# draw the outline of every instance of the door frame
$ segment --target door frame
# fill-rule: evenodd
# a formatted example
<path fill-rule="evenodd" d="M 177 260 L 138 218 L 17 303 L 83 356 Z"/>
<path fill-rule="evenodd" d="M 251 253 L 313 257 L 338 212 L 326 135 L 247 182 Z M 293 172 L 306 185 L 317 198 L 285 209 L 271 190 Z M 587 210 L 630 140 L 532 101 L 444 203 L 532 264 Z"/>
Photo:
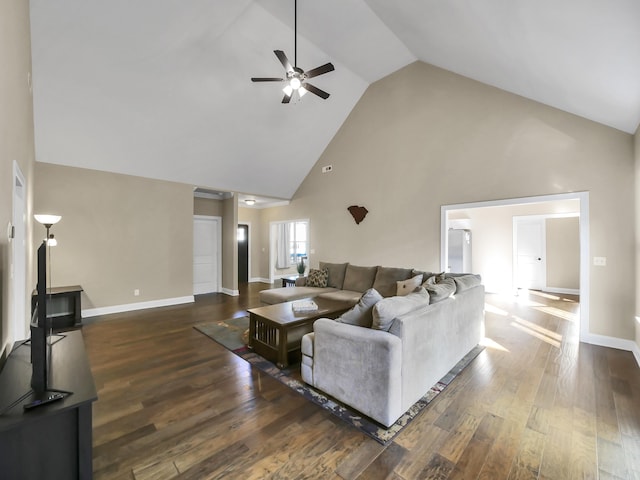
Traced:
<path fill-rule="evenodd" d="M 12 251 L 10 276 L 12 280 L 11 284 L 13 289 L 11 307 L 12 322 L 11 329 L 11 337 L 14 342 L 28 337 L 27 328 L 29 315 L 27 305 L 27 267 L 26 263 L 27 255 L 27 184 L 24 176 L 16 160 L 13 160 L 12 208 Z M 18 245 L 17 239 L 22 239 L 22 245 Z M 22 215 L 22 220 L 17 218 Z"/>
<path fill-rule="evenodd" d="M 579 221 L 580 249 L 580 327 L 580 341 L 593 343 L 589 329 L 590 281 L 590 268 L 589 261 L 590 249 L 589 226 L 589 192 L 573 192 L 568 193 L 506 199 L 459 204 L 445 205 L 441 206 L 441 272 L 446 267 L 447 259 L 447 248 L 448 212 L 451 210 L 517 205 L 566 200 L 579 200 L 580 223 Z"/>
<path fill-rule="evenodd" d="M 222 225 L 222 217 L 218 216 L 198 215 L 193 215 L 193 221 L 195 225 L 196 220 L 201 221 L 216 222 L 216 238 L 217 236 L 216 261 L 217 266 L 216 273 L 217 290 L 213 293 L 218 293 L 222 291 Z M 194 291 L 193 279 L 192 277 L 192 292 Z M 192 267 L 195 254 L 195 252 L 192 257 Z M 193 270 L 192 272 L 192 276 L 193 278 Z"/>

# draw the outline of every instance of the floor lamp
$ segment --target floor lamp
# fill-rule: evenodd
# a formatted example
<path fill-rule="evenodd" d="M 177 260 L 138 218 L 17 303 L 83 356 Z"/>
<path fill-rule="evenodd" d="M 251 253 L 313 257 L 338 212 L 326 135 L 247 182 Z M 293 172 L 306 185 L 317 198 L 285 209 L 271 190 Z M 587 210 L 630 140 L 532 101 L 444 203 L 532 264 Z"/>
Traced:
<path fill-rule="evenodd" d="M 50 233 L 50 230 L 53 225 L 58 223 L 61 219 L 61 215 L 43 214 L 35 214 L 34 217 L 36 221 L 43 225 L 46 229 L 46 236 L 45 240 L 47 245 L 47 254 L 49 267 L 48 270 L 48 290 L 45 284 L 45 291 L 48 291 L 49 295 L 47 304 L 51 305 L 51 297 L 52 299 L 51 291 L 52 287 L 51 282 L 51 258 L 50 247 L 58 244 L 53 234 Z M 53 318 L 50 319 L 50 333 L 49 338 L 53 337 L 52 329 L 53 331 Z M 55 335 L 59 337 L 56 341 L 57 341 L 65 337 L 64 335 Z M 51 344 L 55 343 L 52 339 L 50 343 Z"/>

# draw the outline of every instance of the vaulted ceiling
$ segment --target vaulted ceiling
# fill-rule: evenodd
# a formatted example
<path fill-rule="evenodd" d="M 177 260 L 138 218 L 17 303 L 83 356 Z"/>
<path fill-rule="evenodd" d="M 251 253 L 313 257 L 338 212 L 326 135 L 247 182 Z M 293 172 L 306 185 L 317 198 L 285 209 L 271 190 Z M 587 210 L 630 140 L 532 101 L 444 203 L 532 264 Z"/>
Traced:
<path fill-rule="evenodd" d="M 332 95 L 327 101 L 310 94 L 299 101 L 283 106 L 280 83 L 250 83 L 250 76 L 280 77 L 284 71 L 272 50 L 283 49 L 293 62 L 293 0 L 31 0 L 32 44 L 36 157 L 41 161 L 182 182 L 197 186 L 287 199 L 291 197 L 369 85 L 412 62 L 420 60 L 632 134 L 640 123 L 640 2 L 636 0 L 298 0 L 298 65 L 305 70 L 332 61 L 335 71 L 313 79 L 314 84 Z"/>

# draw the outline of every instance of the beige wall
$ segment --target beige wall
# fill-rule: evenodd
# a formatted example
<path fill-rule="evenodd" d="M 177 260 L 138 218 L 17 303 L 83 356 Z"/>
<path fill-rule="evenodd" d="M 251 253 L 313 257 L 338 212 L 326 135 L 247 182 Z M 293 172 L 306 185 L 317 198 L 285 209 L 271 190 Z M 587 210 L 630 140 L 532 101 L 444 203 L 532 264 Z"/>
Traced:
<path fill-rule="evenodd" d="M 59 243 L 51 251 L 51 282 L 53 286 L 81 284 L 84 289 L 82 309 L 118 306 L 135 303 L 191 296 L 193 292 L 193 188 L 188 185 L 37 162 L 35 168 L 36 186 L 34 200 L 34 211 L 61 214 L 63 219 L 51 229 Z M 44 228 L 40 227 L 38 239 L 44 237 Z M 139 289 L 139 296 L 134 296 L 134 289 Z"/>
<path fill-rule="evenodd" d="M 606 273 L 591 274 L 590 329 L 592 333 L 628 339 L 634 338 L 634 265 L 628 260 L 634 257 L 634 174 L 633 137 L 625 133 L 543 105 L 417 61 L 370 86 L 298 190 L 289 206 L 265 211 L 262 222 L 300 218 L 310 218 L 311 265 L 317 265 L 318 260 L 345 261 L 363 265 L 413 266 L 430 270 L 439 270 L 440 230 L 440 206 L 453 204 L 580 191 L 589 191 L 591 256 L 607 256 Z M 353 204 L 366 206 L 370 214 L 357 226 L 346 208 Z M 333 173 L 321 174 L 320 167 L 333 164 Z"/>
<path fill-rule="evenodd" d="M 13 309 L 13 286 L 11 276 L 12 243 L 8 241 L 7 228 L 12 221 L 13 171 L 13 161 L 17 162 L 26 180 L 27 192 L 26 205 L 27 209 L 26 228 L 27 239 L 31 239 L 34 147 L 33 128 L 33 105 L 28 80 L 31 70 L 29 2 L 22 0 L 3 0 L 0 4 L 0 171 L 0 365 L 14 338 L 12 313 Z M 32 259 L 31 241 L 26 244 L 26 265 L 27 265 L 24 306 L 28 313 L 28 297 L 33 287 Z M 20 340 L 24 335 L 17 334 Z M 24 318 L 26 324 L 29 318 Z"/>
<path fill-rule="evenodd" d="M 547 288 L 570 289 L 578 290 L 580 286 L 580 250 L 579 217 L 570 217 L 566 218 L 546 218 L 546 226 Z"/>
<path fill-rule="evenodd" d="M 564 200 L 539 203 L 471 208 L 459 210 L 452 210 L 448 212 L 448 219 L 465 219 L 469 222 L 472 233 L 472 272 L 481 274 L 483 281 L 488 292 L 513 292 L 513 219 L 517 216 L 537 216 L 579 213 L 579 202 L 575 200 Z M 556 260 L 563 255 L 563 251 L 557 251 L 554 242 L 547 243 L 547 286 L 559 288 L 578 288 L 580 287 L 555 284 L 559 274 L 556 266 L 564 267 L 565 259 Z M 577 251 L 579 260 L 579 237 L 573 244 L 573 248 Z M 577 275 L 579 285 L 579 263 L 577 271 L 572 270 L 572 275 Z"/>
<path fill-rule="evenodd" d="M 211 216 L 215 216 L 222 217 L 223 213 L 223 202 L 220 200 L 211 199 L 198 197 L 194 197 L 194 203 L 193 214 L 196 215 Z"/>
<path fill-rule="evenodd" d="M 222 231 L 222 287 L 226 293 L 232 293 L 238 290 L 237 240 L 238 209 L 236 196 L 223 200 Z"/>

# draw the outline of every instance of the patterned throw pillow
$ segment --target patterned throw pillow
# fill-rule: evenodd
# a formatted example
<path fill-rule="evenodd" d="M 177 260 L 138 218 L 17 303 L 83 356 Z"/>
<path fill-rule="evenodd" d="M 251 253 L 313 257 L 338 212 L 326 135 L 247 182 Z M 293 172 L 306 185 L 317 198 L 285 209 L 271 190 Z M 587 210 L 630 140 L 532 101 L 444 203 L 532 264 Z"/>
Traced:
<path fill-rule="evenodd" d="M 423 274 L 419 274 L 408 280 L 400 281 L 396 282 L 397 286 L 397 290 L 396 295 L 399 296 L 405 296 L 415 291 L 416 288 L 422 284 Z"/>
<path fill-rule="evenodd" d="M 326 269 L 321 270 L 317 269 L 310 269 L 306 281 L 306 286 L 315 287 L 320 287 L 322 288 L 327 287 L 328 275 L 328 270 Z"/>

